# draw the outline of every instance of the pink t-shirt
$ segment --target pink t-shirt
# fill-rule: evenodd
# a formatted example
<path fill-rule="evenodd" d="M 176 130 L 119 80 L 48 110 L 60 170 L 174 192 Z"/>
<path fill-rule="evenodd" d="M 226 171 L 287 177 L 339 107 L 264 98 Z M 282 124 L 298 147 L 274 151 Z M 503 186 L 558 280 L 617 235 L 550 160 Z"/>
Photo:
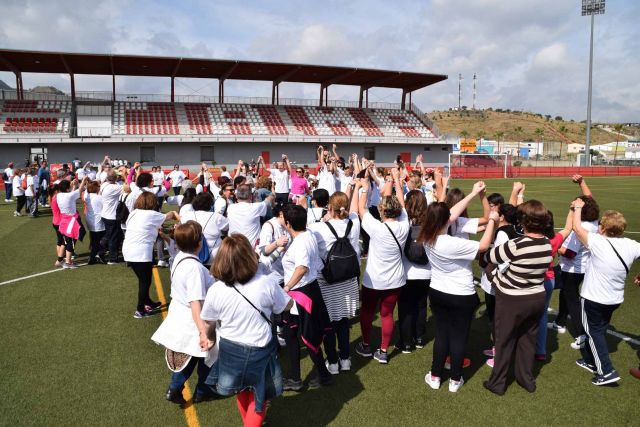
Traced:
<path fill-rule="evenodd" d="M 296 195 L 301 195 L 305 194 L 308 190 L 308 182 L 304 177 L 292 176 L 291 179 L 291 186 L 290 190 L 291 194 Z"/>
<path fill-rule="evenodd" d="M 552 249 L 552 257 L 556 258 L 555 257 L 558 250 L 561 246 L 564 240 L 564 238 L 561 233 L 556 233 L 552 239 L 549 239 Z M 554 269 L 554 261 L 552 261 L 546 273 L 545 278 L 548 279 L 554 279 L 555 277 L 553 267 Z"/>
<path fill-rule="evenodd" d="M 52 220 L 53 225 L 59 226 L 61 219 L 61 213 L 58 205 L 57 198 L 57 194 L 51 199 Z"/>

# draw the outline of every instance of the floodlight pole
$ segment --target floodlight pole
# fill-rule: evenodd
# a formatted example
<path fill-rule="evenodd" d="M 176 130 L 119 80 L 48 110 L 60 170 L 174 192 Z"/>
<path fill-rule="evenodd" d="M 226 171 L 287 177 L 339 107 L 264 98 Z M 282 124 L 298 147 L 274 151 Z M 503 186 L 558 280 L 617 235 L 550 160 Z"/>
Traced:
<path fill-rule="evenodd" d="M 592 96 L 592 78 L 593 56 L 593 45 L 594 23 L 594 16 L 592 13 L 591 18 L 590 48 L 589 66 L 588 89 L 587 117 L 586 130 L 585 153 L 585 158 L 586 162 L 585 166 L 591 166 L 590 143 L 591 118 Z"/>

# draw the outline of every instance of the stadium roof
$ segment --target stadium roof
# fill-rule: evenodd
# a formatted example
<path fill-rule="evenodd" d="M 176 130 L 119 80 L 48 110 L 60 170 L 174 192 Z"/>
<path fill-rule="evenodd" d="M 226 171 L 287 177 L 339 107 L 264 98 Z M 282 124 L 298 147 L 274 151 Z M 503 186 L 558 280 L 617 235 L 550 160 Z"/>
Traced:
<path fill-rule="evenodd" d="M 241 80 L 270 81 L 278 84 L 282 82 L 311 83 L 327 86 L 334 84 L 359 86 L 363 88 L 378 87 L 401 89 L 406 92 L 411 92 L 447 79 L 446 75 L 345 67 L 217 59 L 101 54 L 50 52 L 0 49 L 0 71 L 14 72 L 17 76 L 23 73 L 49 73 L 141 76 L 154 77 L 209 78 L 223 80 Z"/>

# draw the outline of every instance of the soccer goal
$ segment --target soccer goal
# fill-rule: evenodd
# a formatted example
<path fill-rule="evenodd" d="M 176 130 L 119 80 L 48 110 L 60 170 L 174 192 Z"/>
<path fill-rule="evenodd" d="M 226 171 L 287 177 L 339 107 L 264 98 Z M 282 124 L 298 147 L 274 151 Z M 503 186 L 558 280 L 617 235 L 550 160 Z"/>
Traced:
<path fill-rule="evenodd" d="M 508 178 L 509 154 L 493 154 L 449 153 L 449 175 L 453 178 Z"/>

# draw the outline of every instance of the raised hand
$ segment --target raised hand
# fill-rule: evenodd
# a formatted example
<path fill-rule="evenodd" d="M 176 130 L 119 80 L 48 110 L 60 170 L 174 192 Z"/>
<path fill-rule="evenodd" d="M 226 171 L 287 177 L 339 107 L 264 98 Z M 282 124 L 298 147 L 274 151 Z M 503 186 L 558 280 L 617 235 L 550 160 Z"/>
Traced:
<path fill-rule="evenodd" d="M 472 192 L 475 194 L 479 194 L 484 191 L 486 190 L 486 186 L 484 182 L 483 181 L 479 181 L 474 184 Z"/>

